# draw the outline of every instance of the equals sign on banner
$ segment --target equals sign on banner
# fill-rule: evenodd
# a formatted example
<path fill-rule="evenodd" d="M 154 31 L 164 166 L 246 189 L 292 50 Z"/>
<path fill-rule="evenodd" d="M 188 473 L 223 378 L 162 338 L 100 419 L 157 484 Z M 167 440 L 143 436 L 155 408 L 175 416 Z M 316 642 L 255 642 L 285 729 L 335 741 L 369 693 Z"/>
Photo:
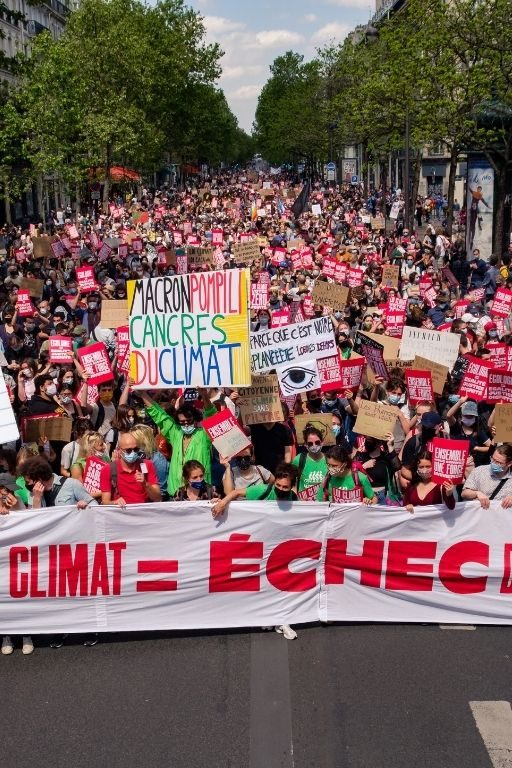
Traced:
<path fill-rule="evenodd" d="M 166 575 L 178 573 L 178 560 L 140 560 L 138 563 L 138 574 L 164 574 Z M 177 581 L 172 579 L 159 579 L 145 580 L 136 582 L 136 592 L 160 592 L 173 591 L 177 590 Z"/>

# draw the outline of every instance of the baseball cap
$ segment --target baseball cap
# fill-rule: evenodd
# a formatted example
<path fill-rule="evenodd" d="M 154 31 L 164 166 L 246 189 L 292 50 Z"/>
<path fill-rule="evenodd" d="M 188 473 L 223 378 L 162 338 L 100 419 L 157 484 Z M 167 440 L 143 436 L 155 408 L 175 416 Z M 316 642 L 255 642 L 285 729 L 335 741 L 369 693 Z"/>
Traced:
<path fill-rule="evenodd" d="M 428 411 L 421 416 L 421 425 L 428 428 L 434 428 L 441 424 L 442 422 L 441 416 L 436 412 L 432 411 Z"/>
<path fill-rule="evenodd" d="M 478 317 L 468 312 L 462 315 L 461 320 L 465 323 L 472 323 L 476 321 L 478 321 Z"/>
<path fill-rule="evenodd" d="M 74 336 L 78 336 L 82 335 L 88 331 L 84 325 L 78 325 L 73 329 L 72 334 Z"/>
<path fill-rule="evenodd" d="M 461 412 L 462 416 L 471 416 L 478 417 L 478 408 L 476 402 L 471 401 L 467 401 L 462 405 Z"/>
<path fill-rule="evenodd" d="M 484 325 L 484 331 L 488 332 L 488 331 L 497 329 L 497 324 L 491 320 Z"/>

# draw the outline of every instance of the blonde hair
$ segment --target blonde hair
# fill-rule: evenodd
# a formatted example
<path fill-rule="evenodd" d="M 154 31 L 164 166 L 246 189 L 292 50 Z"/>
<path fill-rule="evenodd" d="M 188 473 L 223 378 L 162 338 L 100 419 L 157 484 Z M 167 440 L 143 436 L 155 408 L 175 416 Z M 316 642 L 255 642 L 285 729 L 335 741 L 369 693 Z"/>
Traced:
<path fill-rule="evenodd" d="M 30 458 L 40 455 L 39 449 L 37 443 L 33 442 L 24 444 L 19 450 L 16 457 L 16 465 L 17 471 L 25 461 Z"/>
<path fill-rule="evenodd" d="M 134 438 L 136 440 L 138 448 L 143 451 L 147 458 L 151 458 L 156 451 L 156 443 L 152 428 L 149 425 L 139 424 L 132 427 L 129 432 Z"/>
<path fill-rule="evenodd" d="M 78 441 L 80 448 L 78 458 L 80 459 L 87 458 L 95 453 L 98 443 L 104 444 L 105 442 L 104 437 L 97 432 L 88 430 Z"/>

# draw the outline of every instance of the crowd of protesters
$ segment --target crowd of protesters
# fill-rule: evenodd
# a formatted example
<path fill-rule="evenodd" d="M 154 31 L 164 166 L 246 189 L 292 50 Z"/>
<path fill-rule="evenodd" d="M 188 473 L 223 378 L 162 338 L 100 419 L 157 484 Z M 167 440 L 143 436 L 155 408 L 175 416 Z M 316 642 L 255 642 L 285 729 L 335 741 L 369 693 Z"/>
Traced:
<path fill-rule="evenodd" d="M 4 255 L 0 255 L 0 361 L 9 396 L 20 426 L 21 440 L 0 447 L 0 512 L 74 504 L 82 510 L 98 504 L 123 506 L 157 501 L 211 501 L 213 518 L 220 518 L 234 499 L 292 501 L 312 487 L 317 501 L 340 501 L 340 491 L 365 504 L 403 506 L 404 515 L 428 504 L 444 505 L 448 515 L 458 500 L 476 500 L 486 509 L 494 498 L 505 508 L 512 507 L 512 444 L 497 442 L 492 405 L 457 394 L 461 376 L 450 370 L 442 392 L 428 402 L 409 404 L 403 366 L 391 368 L 387 382 L 365 370 L 358 391 L 310 391 L 283 401 L 284 421 L 243 427 L 252 444 L 229 461 L 214 450 L 201 419 L 227 407 L 239 419 L 236 389 L 135 391 L 118 355 L 117 331 L 102 322 L 102 303 L 107 300 L 127 301 L 127 280 L 176 274 L 179 248 L 212 246 L 212 262 L 187 271 L 249 267 L 253 284 L 265 273 L 269 286 L 267 306 L 251 309 L 251 331 L 272 327 L 274 313 L 289 309 L 291 318 L 319 317 L 329 312 L 341 358 L 350 358 L 357 330 L 384 336 L 388 334 L 383 306 L 391 296 L 407 299 L 406 325 L 459 335 L 459 354 L 494 361 L 493 347 L 504 344 L 510 370 L 512 317 L 493 317 L 491 303 L 498 287 L 512 289 L 511 248 L 484 261 L 477 248 L 467 254 L 463 238 L 447 237 L 442 225 L 445 198 L 417 201 L 415 215 L 417 226 L 428 225 L 422 237 L 405 228 L 400 193 L 394 198 L 395 216 L 385 227 L 374 227 L 385 206 L 376 191 L 365 200 L 359 187 L 312 186 L 308 200 L 300 200 L 301 186 L 282 176 L 266 177 L 250 172 L 204 179 L 184 189 L 140 190 L 138 196 L 115 195 L 105 216 L 94 212 L 75 217 L 70 210 L 59 210 L 47 223 L 53 238 L 63 246 L 41 256 L 35 245 L 41 242 L 43 227 L 3 228 Z M 316 281 L 333 281 L 323 273 L 326 257 L 362 270 L 362 280 L 345 307 L 331 313 L 310 300 Z M 433 483 L 431 440 L 438 435 L 471 443 L 463 484 Z M 383 402 L 396 409 L 396 428 L 380 440 L 353 432 L 361 401 Z M 112 380 L 91 388 L 77 351 L 97 341 L 105 343 L 113 373 Z M 50 440 L 44 434 L 33 443 L 24 439 L 25 419 L 59 414 L 71 420 L 71 441 Z M 49 359 L 49 339 L 54 335 L 73 338 L 74 362 L 58 365 Z M 297 414 L 329 414 L 332 420 L 330 437 L 312 424 L 297 435 L 294 420 Z M 18 297 L 27 277 L 40 281 L 40 295 L 33 296 L 33 314 L 21 316 Z M 261 255 L 246 264 L 234 259 L 233 245 L 257 237 Z M 87 463 L 93 456 L 101 465 L 99 488 L 90 493 L 83 484 Z M 76 272 L 80 266 L 92 266 L 98 288 L 82 294 Z M 382 283 L 384 266 L 399 265 L 399 282 L 394 288 Z M 309 259 L 295 268 L 290 241 L 302 242 Z M 4 636 L 2 654 L 13 653 L 12 639 Z M 33 651 L 32 638 L 24 637 L 23 653 Z M 435 290 L 426 301 L 425 285 Z"/>

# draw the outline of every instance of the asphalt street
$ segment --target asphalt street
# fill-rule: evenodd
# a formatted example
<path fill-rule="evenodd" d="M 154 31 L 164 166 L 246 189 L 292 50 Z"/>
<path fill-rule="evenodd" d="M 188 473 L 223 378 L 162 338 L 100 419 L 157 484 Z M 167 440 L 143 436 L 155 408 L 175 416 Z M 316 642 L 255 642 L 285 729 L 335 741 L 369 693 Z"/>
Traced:
<path fill-rule="evenodd" d="M 36 653 L 25 658 L 17 648 L 12 656 L 0 658 L 3 699 L 1 756 L 3 765 L 21 768 L 205 768 L 507 768 L 512 765 L 512 685 L 512 628 L 477 627 L 474 631 L 405 625 L 318 625 L 298 628 L 299 638 L 291 642 L 272 632 L 160 633 L 105 636 L 97 646 L 88 649 L 75 637 L 59 650 L 51 649 L 36 637 Z"/>

